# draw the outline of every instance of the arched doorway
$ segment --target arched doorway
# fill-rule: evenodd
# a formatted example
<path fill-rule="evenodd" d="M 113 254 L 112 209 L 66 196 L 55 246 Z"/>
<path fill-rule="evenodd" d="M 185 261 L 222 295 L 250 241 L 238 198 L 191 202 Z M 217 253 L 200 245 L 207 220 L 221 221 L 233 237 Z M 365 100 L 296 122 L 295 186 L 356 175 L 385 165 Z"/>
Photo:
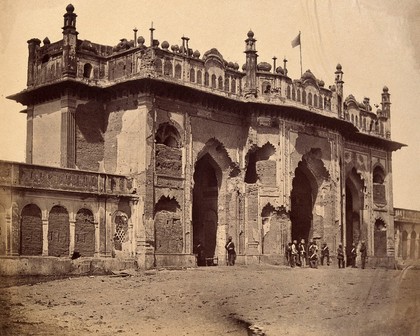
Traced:
<path fill-rule="evenodd" d="M 69 215 L 66 208 L 57 205 L 52 208 L 49 214 L 48 224 L 49 222 L 48 231 L 48 255 L 51 256 L 61 257 L 65 257 L 69 256 L 69 238 L 70 234 Z"/>
<path fill-rule="evenodd" d="M 42 255 L 43 243 L 43 235 L 42 216 L 40 208 L 34 204 L 28 204 L 22 209 L 21 216 L 20 246 L 20 255 Z"/>
<path fill-rule="evenodd" d="M 363 208 L 363 204 L 362 193 L 363 182 L 359 174 L 358 175 L 354 167 L 349 176 L 346 180 L 346 216 L 345 243 L 348 250 L 350 250 L 352 245 L 353 244 L 357 245 L 360 240 L 363 239 L 362 236 L 366 236 L 366 234 L 362 235 L 361 228 L 361 220 L 362 220 L 360 215 Z"/>
<path fill-rule="evenodd" d="M 95 230 L 94 217 L 92 213 L 89 209 L 82 208 L 77 212 L 75 226 L 75 240 L 74 251 L 79 252 L 82 257 L 93 257 L 95 250 Z"/>
<path fill-rule="evenodd" d="M 378 218 L 375 222 L 374 241 L 374 255 L 380 257 L 382 257 L 386 256 L 386 247 L 387 249 L 386 242 L 387 244 L 386 237 L 386 226 L 383 220 Z"/>
<path fill-rule="evenodd" d="M 214 256 L 216 252 L 216 241 L 218 217 L 218 193 L 220 181 L 217 176 L 221 174 L 218 165 L 209 154 L 205 154 L 202 158 L 198 160 L 195 166 L 194 179 L 193 202 L 193 240 L 194 248 L 200 241 L 204 248 L 205 257 L 209 258 Z"/>
<path fill-rule="evenodd" d="M 300 161 L 295 171 L 295 176 L 292 182 L 291 203 L 291 215 L 290 215 L 292 226 L 291 234 L 292 236 L 292 240 L 299 240 L 304 239 L 307 243 L 312 236 L 312 230 L 313 208 L 316 198 L 318 189 L 314 177 L 307 167 L 305 161 Z"/>

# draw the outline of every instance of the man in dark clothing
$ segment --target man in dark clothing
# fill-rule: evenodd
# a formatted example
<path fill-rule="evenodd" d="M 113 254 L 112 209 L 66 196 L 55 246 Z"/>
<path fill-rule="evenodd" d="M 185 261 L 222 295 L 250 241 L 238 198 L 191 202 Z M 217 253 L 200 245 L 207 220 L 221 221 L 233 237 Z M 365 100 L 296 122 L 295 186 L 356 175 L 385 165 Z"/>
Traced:
<path fill-rule="evenodd" d="M 291 259 L 292 243 L 289 242 L 286 247 L 285 252 L 287 265 L 290 266 L 291 266 Z"/>
<path fill-rule="evenodd" d="M 228 266 L 234 266 L 236 257 L 235 247 L 233 241 L 232 243 L 232 238 L 230 235 L 228 238 L 228 242 L 226 243 L 225 248 L 227 250 L 228 258 Z"/>
<path fill-rule="evenodd" d="M 359 250 L 361 254 L 361 268 L 364 269 L 366 264 L 367 254 L 367 249 L 366 245 L 364 241 L 362 241 L 361 244 L 360 250 Z"/>
<path fill-rule="evenodd" d="M 197 266 L 204 266 L 206 265 L 205 254 L 205 250 L 203 245 L 200 240 L 198 243 L 195 248 L 195 252 L 197 259 Z"/>
<path fill-rule="evenodd" d="M 326 262 L 329 267 L 330 262 L 329 253 L 329 248 L 326 243 L 323 243 L 321 250 L 321 265 L 324 265 L 324 259 L 326 259 Z"/>
<path fill-rule="evenodd" d="M 352 247 L 350 251 L 350 260 L 351 266 L 352 268 L 356 268 L 356 262 L 357 252 L 355 244 L 353 242 Z"/>
<path fill-rule="evenodd" d="M 337 254 L 338 266 L 340 268 L 344 268 L 344 252 L 342 246 L 342 244 L 339 244 L 339 246 L 337 250 Z"/>

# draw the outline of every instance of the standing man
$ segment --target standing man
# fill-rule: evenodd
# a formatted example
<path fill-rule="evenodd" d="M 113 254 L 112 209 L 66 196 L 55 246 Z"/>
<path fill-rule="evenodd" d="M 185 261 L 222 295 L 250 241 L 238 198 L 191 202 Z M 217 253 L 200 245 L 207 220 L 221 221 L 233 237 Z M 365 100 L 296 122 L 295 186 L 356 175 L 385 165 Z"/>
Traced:
<path fill-rule="evenodd" d="M 315 239 L 311 244 L 309 248 L 309 262 L 310 268 L 318 268 L 318 253 L 317 255 L 318 248 L 316 244 L 316 243 Z"/>
<path fill-rule="evenodd" d="M 301 250 L 299 251 L 300 253 L 301 265 L 302 267 L 306 267 L 307 261 L 306 263 L 307 255 L 307 247 L 305 243 L 305 239 L 301 239 L 300 246 L 301 244 Z"/>
<path fill-rule="evenodd" d="M 364 269 L 365 269 L 366 262 L 367 256 L 367 248 L 364 240 L 363 242 L 362 240 L 361 245 L 359 252 L 361 253 L 361 268 Z"/>
<path fill-rule="evenodd" d="M 356 268 L 356 263 L 357 251 L 356 246 L 353 242 L 352 247 L 350 253 L 351 262 L 351 266 L 352 268 Z"/>
<path fill-rule="evenodd" d="M 337 251 L 337 255 L 338 265 L 339 268 L 344 268 L 344 251 L 342 247 L 342 244 L 339 244 Z"/>
<path fill-rule="evenodd" d="M 326 258 L 327 265 L 329 266 L 330 262 L 329 253 L 329 246 L 328 248 L 327 243 L 323 243 L 321 250 L 321 265 L 324 265 L 324 259 Z"/>
<path fill-rule="evenodd" d="M 235 247 L 233 241 L 232 243 L 232 238 L 230 235 L 228 238 L 228 242 L 226 243 L 225 248 L 227 250 L 228 258 L 228 266 L 234 266 L 236 257 Z"/>
<path fill-rule="evenodd" d="M 297 246 L 297 241 L 295 240 L 294 239 L 291 248 L 291 267 L 295 267 L 297 262 L 298 253 Z"/>
<path fill-rule="evenodd" d="M 289 242 L 286 247 L 285 251 L 287 266 L 291 266 L 291 258 L 292 244 L 293 243 Z"/>

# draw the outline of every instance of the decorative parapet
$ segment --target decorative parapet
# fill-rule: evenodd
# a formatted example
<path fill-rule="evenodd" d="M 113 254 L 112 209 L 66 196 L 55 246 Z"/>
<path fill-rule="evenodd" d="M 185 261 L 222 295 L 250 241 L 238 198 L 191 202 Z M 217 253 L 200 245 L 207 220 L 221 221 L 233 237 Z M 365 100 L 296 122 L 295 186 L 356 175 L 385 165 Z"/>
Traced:
<path fill-rule="evenodd" d="M 40 94 L 38 90 L 59 93 L 69 85 L 86 85 L 96 93 L 126 82 L 148 78 L 164 82 L 168 82 L 225 97 L 238 101 L 248 101 L 281 106 L 291 106 L 335 119 L 342 119 L 352 123 L 361 133 L 391 140 L 390 105 L 390 95 L 387 87 L 384 87 L 380 104 L 373 104 L 377 110 L 373 110 L 367 97 L 361 104 L 351 95 L 344 99 L 343 92 L 343 75 L 342 66 L 338 64 L 334 73 L 334 84 L 327 86 L 309 70 L 305 71 L 299 79 L 293 80 L 288 76 L 287 59 L 283 60 L 283 67 L 275 65 L 277 58 L 273 56 L 273 66 L 266 62 L 258 62 L 256 43 L 253 32 L 249 30 L 245 44 L 246 63 L 240 68 L 238 64 L 226 61 L 221 53 L 215 48 L 211 48 L 201 56 L 200 52 L 189 47 L 189 38 L 182 36 L 182 45 L 171 45 L 166 41 L 160 42 L 153 38 L 154 27 L 150 29 L 151 33 L 150 44 L 146 46 L 144 36 L 137 37 L 137 29 L 134 29 L 134 39 L 123 38 L 114 46 L 102 45 L 86 40 L 79 40 L 76 28 L 76 16 L 73 6 L 68 5 L 64 17 L 63 39 L 53 44 L 45 37 L 42 47 L 39 39 L 29 39 L 28 89 L 9 97 L 24 104 Z"/>
<path fill-rule="evenodd" d="M 420 211 L 416 210 L 412 210 L 399 208 L 394 208 L 395 215 L 394 217 L 394 221 L 412 223 L 416 224 L 420 224 Z"/>
<path fill-rule="evenodd" d="M 89 193 L 99 195 L 113 195 L 117 196 L 126 195 L 131 195 L 135 192 L 131 179 L 125 176 L 99 173 L 69 169 L 57 168 L 44 166 L 32 165 L 21 163 L 4 161 L 0 161 L 0 186 L 15 188 L 32 189 L 51 191 L 59 191 L 85 193 Z"/>

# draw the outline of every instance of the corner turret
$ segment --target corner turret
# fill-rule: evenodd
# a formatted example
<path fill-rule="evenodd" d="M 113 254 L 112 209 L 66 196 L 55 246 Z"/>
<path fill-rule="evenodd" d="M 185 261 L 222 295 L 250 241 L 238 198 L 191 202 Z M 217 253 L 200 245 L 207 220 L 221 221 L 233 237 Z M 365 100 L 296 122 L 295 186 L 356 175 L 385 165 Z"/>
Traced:
<path fill-rule="evenodd" d="M 39 49 L 41 41 L 36 38 L 34 38 L 27 41 L 28 45 L 28 49 L 29 53 L 28 58 L 27 82 L 27 87 L 34 85 L 35 80 L 36 58 L 37 50 Z"/>

